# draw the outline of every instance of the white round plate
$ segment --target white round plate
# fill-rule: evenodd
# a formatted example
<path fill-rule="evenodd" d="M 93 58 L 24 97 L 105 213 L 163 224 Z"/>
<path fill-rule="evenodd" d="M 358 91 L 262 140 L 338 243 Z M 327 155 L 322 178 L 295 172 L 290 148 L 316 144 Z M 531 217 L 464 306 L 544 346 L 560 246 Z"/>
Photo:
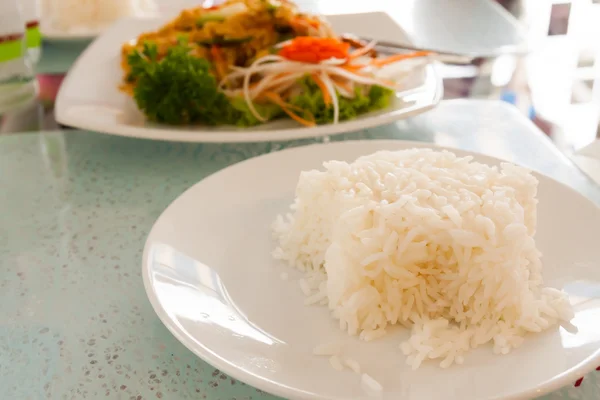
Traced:
<path fill-rule="evenodd" d="M 70 70 L 62 84 L 56 101 L 55 112 L 57 121 L 62 124 L 81 129 L 117 135 L 158 140 L 196 142 L 242 142 L 279 141 L 339 134 L 373 127 L 390 123 L 422 113 L 436 106 L 443 96 L 443 86 L 441 77 L 432 64 L 415 66 L 403 82 L 403 88 L 386 109 L 361 115 L 355 119 L 337 124 L 326 124 L 313 127 L 304 127 L 290 119 L 283 119 L 248 128 L 241 128 L 233 126 L 171 126 L 148 122 L 131 98 L 118 89 L 122 82 L 123 72 L 120 65 L 121 49 L 124 42 L 144 32 L 152 31 L 168 22 L 170 18 L 123 19 L 109 28 L 83 52 Z M 387 14 L 382 12 L 333 15 L 326 16 L 336 32 L 351 32 L 357 35 L 382 40 L 392 40 L 402 43 L 412 43 L 403 29 Z M 94 79 L 90 79 L 90 71 L 94 71 Z"/>
<path fill-rule="evenodd" d="M 570 384 L 600 364 L 600 209 L 575 191 L 545 176 L 540 176 L 537 244 L 544 255 L 544 277 L 547 285 L 565 289 L 569 294 L 576 312 L 571 332 L 559 328 L 528 337 L 524 345 L 505 356 L 494 355 L 489 347 L 480 348 L 467 355 L 465 364 L 442 369 L 433 361 L 412 372 L 398 346 L 409 335 L 405 329 L 392 330 L 384 339 L 368 343 L 346 336 L 324 307 L 305 307 L 303 295 L 296 280 L 302 275 L 273 260 L 270 254 L 275 244 L 271 239 L 270 226 L 277 214 L 286 211 L 293 198 L 299 172 L 321 167 L 322 162 L 333 159 L 348 161 L 379 150 L 430 147 L 421 143 L 394 141 L 363 141 L 330 143 L 286 150 L 251 159 L 225 169 L 201 181 L 176 199 L 159 218 L 150 233 L 143 254 L 143 278 L 148 297 L 161 320 L 184 345 L 208 363 L 238 379 L 273 394 L 292 399 L 359 399 L 368 397 L 361 387 L 359 376 L 347 370 L 339 373 L 330 366 L 327 357 L 312 356 L 312 349 L 317 345 L 339 340 L 349 344 L 346 354 L 359 362 L 363 370 L 381 383 L 384 389 L 381 400 L 451 400 L 528 399 Z M 477 161 L 498 165 L 500 160 L 472 153 Z M 280 279 L 283 271 L 289 273 L 289 280 Z M 460 155 L 472 154 L 451 150 Z"/>

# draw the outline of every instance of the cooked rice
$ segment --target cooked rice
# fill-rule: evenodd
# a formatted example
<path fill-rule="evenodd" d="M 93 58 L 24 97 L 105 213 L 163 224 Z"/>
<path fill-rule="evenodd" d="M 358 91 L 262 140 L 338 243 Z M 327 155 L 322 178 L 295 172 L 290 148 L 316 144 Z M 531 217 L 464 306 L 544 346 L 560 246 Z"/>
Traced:
<path fill-rule="evenodd" d="M 41 3 L 42 12 L 47 18 L 46 22 L 54 29 L 70 32 L 85 31 L 104 27 L 124 17 L 138 16 L 155 10 L 155 5 L 153 1 L 149 0 L 43 0 Z"/>
<path fill-rule="evenodd" d="M 333 316 L 339 320 L 342 329 L 367 341 L 383 336 L 388 325 L 402 324 L 411 327 L 411 337 L 400 346 L 409 364 L 416 369 L 427 359 L 438 359 L 442 367 L 464 362 L 464 353 L 483 344 L 492 343 L 494 353 L 504 354 L 519 346 L 528 332 L 540 332 L 564 320 L 570 320 L 573 314 L 566 294 L 559 290 L 543 287 L 541 256 L 535 245 L 537 179 L 526 169 L 505 163 L 498 168 L 471 161 L 473 157 L 458 157 L 450 152 L 425 149 L 413 149 L 394 152 L 386 151 L 360 158 L 352 164 L 336 161 L 325 162 L 325 171 L 310 171 L 301 173 L 290 215 L 278 217 L 273 226 L 279 245 L 274 256 L 305 272 L 304 282 L 310 290 L 307 296 L 315 298 L 315 291 L 327 300 Z"/>
<path fill-rule="evenodd" d="M 344 358 L 343 361 L 345 366 L 352 370 L 354 372 L 358 374 L 362 373 L 361 372 L 360 364 L 355 360 L 348 358 Z"/>
<path fill-rule="evenodd" d="M 374 392 L 381 392 L 383 389 L 382 385 L 368 374 L 364 373 L 361 377 L 361 382 L 365 387 L 367 389 Z"/>
<path fill-rule="evenodd" d="M 300 279 L 298 282 L 301 289 L 305 296 L 310 296 L 312 293 L 311 289 L 308 284 L 304 279 Z"/>
<path fill-rule="evenodd" d="M 344 370 L 344 366 L 341 361 L 339 357 L 336 355 L 332 355 L 329 360 L 331 365 L 335 370 L 340 371 Z"/>

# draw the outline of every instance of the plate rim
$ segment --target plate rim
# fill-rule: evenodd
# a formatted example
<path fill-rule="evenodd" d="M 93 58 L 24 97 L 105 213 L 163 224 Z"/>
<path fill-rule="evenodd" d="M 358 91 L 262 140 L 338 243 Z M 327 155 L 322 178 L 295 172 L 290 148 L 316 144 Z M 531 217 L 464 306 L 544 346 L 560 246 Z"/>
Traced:
<path fill-rule="evenodd" d="M 167 17 L 151 17 L 147 18 L 133 17 L 118 21 L 103 32 L 80 54 L 65 77 L 56 99 L 55 110 L 55 117 L 58 123 L 89 131 L 119 136 L 162 141 L 206 143 L 243 143 L 273 141 L 286 141 L 335 135 L 385 125 L 423 113 L 436 107 L 442 99 L 444 94 L 443 79 L 436 63 L 430 63 L 423 68 L 425 75 L 425 81 L 423 86 L 432 85 L 433 89 L 424 89 L 431 95 L 431 99 L 426 105 L 415 105 L 404 108 L 391 110 L 387 112 L 380 110 L 382 114 L 370 116 L 366 113 L 363 118 L 358 118 L 334 124 L 325 124 L 310 128 L 302 127 L 295 127 L 279 129 L 245 131 L 241 129 L 237 129 L 218 131 L 204 131 L 200 129 L 173 129 L 167 126 L 154 128 L 142 126 L 121 125 L 112 123 L 108 124 L 88 119 L 84 116 L 74 115 L 70 110 L 70 102 L 67 98 L 67 88 L 74 85 L 72 71 L 81 68 L 81 64 L 96 52 L 95 48 L 104 36 L 128 21 L 167 20 Z M 384 11 L 369 12 L 346 14 L 329 14 L 329 16 L 374 15 L 384 15 L 391 19 L 404 36 L 408 42 L 414 43 L 413 39 L 391 14 Z"/>
<path fill-rule="evenodd" d="M 278 153 L 290 153 L 303 148 L 330 146 L 358 146 L 362 143 L 368 142 L 385 146 L 397 146 L 399 150 L 411 148 L 431 148 L 435 150 L 445 150 L 461 152 L 467 155 L 474 155 L 481 156 L 501 162 L 507 162 L 517 165 L 522 165 L 493 156 L 452 146 L 439 145 L 434 143 L 409 140 L 380 139 L 382 140 L 352 140 L 317 143 L 290 147 L 257 155 L 232 164 L 210 174 L 193 184 L 176 197 L 161 213 L 153 224 L 144 243 L 141 272 L 146 295 L 154 311 L 168 331 L 185 347 L 205 362 L 241 382 L 277 396 L 293 399 L 330 400 L 349 400 L 342 397 L 332 398 L 313 393 L 308 393 L 300 389 L 286 386 L 270 379 L 239 368 L 232 363 L 221 357 L 215 352 L 199 343 L 195 344 L 168 316 L 167 312 L 162 306 L 153 289 L 149 261 L 151 247 L 155 230 L 170 209 L 184 196 L 208 179 L 213 179 L 219 174 L 227 170 L 255 160 L 259 158 L 268 157 Z M 495 396 L 487 400 L 527 400 L 548 394 L 572 384 L 578 379 L 595 370 L 600 361 L 600 345 L 592 354 L 575 366 L 552 378 L 547 382 L 528 389 L 522 392 L 511 393 L 506 396 Z M 534 173 L 566 189 L 587 202 L 600 212 L 600 205 L 570 186 L 533 168 L 523 166 Z"/>

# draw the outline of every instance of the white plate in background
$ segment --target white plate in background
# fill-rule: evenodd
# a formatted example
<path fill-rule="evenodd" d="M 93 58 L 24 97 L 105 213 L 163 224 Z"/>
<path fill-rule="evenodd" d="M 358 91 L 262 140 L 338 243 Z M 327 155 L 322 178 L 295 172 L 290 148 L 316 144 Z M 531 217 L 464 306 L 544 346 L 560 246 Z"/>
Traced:
<path fill-rule="evenodd" d="M 243 142 L 285 140 L 330 135 L 363 129 L 394 122 L 423 112 L 433 107 L 441 100 L 443 93 L 442 81 L 432 64 L 416 68 L 406 82 L 406 89 L 413 89 L 410 95 L 395 100 L 391 106 L 385 109 L 360 116 L 353 120 L 307 128 L 289 119 L 276 121 L 250 128 L 193 126 L 179 127 L 148 123 L 131 98 L 117 89 L 122 80 L 123 73 L 120 67 L 121 47 L 124 42 L 137 37 L 140 33 L 156 29 L 168 21 L 167 19 L 123 19 L 111 27 L 92 43 L 78 59 L 61 85 L 55 107 L 56 119 L 61 124 L 83 129 L 124 136 L 161 140 L 197 142 Z M 349 32 L 378 39 L 388 39 L 411 42 L 404 31 L 384 12 L 357 14 L 327 16 L 335 30 L 340 33 Z"/>
<path fill-rule="evenodd" d="M 44 40 L 51 42 L 69 42 L 90 41 L 100 35 L 119 19 L 105 24 L 98 24 L 98 26 L 91 26 L 79 20 L 74 16 L 75 21 L 71 21 L 73 26 L 68 29 L 62 29 L 54 25 L 52 16 L 53 12 L 59 12 L 52 9 L 58 5 L 56 5 L 57 0 L 42 0 L 40 4 L 41 12 L 40 31 Z M 158 7 L 154 0 L 141 1 L 143 2 L 138 2 L 135 8 L 130 10 L 132 13 L 131 17 L 141 18 L 156 17 L 160 15 Z M 85 13 L 85 8 L 95 6 L 83 0 L 79 6 L 72 6 L 75 8 L 80 6 Z M 129 0 L 117 0 L 123 2 Z M 77 23 L 82 24 L 77 27 Z"/>

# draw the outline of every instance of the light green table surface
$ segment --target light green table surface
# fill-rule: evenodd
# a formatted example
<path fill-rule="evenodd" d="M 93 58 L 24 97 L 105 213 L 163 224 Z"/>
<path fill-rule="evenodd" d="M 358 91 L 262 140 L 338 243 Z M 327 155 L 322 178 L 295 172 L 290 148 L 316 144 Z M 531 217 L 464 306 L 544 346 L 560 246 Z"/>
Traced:
<path fill-rule="evenodd" d="M 0 305 L 0 398 L 13 400 L 30 399 L 212 399 L 216 400 L 273 399 L 268 395 L 233 380 L 206 364 L 177 342 L 157 318 L 145 296 L 140 275 L 142 251 L 146 235 L 161 211 L 185 189 L 206 176 L 228 165 L 259 154 L 311 142 L 244 144 L 182 144 L 129 139 L 79 131 L 63 131 L 0 136 Z M 532 124 L 511 107 L 497 102 L 454 101 L 443 103 L 435 110 L 409 121 L 333 138 L 339 140 L 358 138 L 387 138 L 416 140 L 473 150 L 508 159 L 531 167 L 568 184 L 600 204 L 600 189 L 575 168 Z M 543 399 L 600 399 L 600 372 L 591 372 L 579 388 L 569 387 L 549 395 Z"/>
<path fill-rule="evenodd" d="M 68 71 L 77 58 L 89 44 L 89 41 L 50 42 L 43 42 L 42 52 L 42 56 L 35 69 L 37 74 L 63 74 Z"/>

